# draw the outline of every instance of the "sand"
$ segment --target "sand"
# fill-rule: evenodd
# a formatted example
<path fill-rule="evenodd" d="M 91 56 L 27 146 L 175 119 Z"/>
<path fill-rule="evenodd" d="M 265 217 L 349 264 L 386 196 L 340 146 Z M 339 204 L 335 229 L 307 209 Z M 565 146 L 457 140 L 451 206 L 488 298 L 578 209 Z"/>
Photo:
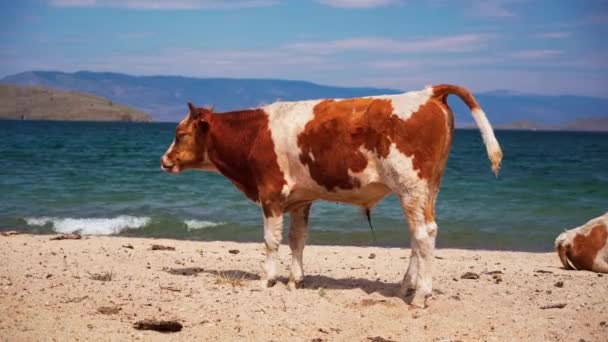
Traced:
<path fill-rule="evenodd" d="M 305 279 L 303 288 L 291 292 L 285 284 L 290 262 L 289 247 L 282 245 L 280 251 L 282 280 L 272 288 L 262 289 L 258 281 L 263 259 L 262 243 L 206 242 L 114 237 L 87 237 L 80 240 L 49 241 L 50 235 L 13 235 L 0 238 L 0 341 L 65 341 L 69 340 L 110 341 L 144 340 L 149 341 L 217 340 L 222 341 L 505 341 L 519 340 L 534 341 L 608 341 L 608 275 L 563 270 L 555 253 L 534 253 L 441 249 L 436 252 L 433 294 L 426 309 L 414 309 L 395 295 L 407 264 L 410 249 L 327 246 L 307 246 L 304 253 Z M 182 331 L 165 333 L 137 330 L 132 325 L 143 319 L 176 320 L 183 325 Z M 174 247 L 176 250 L 151 250 L 153 244 Z M 471 279 L 461 279 L 466 272 L 472 272 Z"/>

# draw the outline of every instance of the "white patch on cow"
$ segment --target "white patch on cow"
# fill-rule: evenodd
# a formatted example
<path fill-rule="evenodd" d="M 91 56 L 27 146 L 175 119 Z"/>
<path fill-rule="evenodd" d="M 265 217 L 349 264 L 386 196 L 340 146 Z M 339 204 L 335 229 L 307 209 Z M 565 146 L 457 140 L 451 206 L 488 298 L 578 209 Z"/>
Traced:
<path fill-rule="evenodd" d="M 426 197 L 428 190 L 427 181 L 418 176 L 418 171 L 415 170 L 413 164 L 413 157 L 406 156 L 398 150 L 395 143 L 391 143 L 389 152 L 386 158 L 380 159 L 380 169 L 383 182 L 399 196 L 413 196 L 418 198 L 422 198 Z"/>
<path fill-rule="evenodd" d="M 262 281 L 273 281 L 277 275 L 277 259 L 278 249 L 281 242 L 282 235 L 283 215 L 267 217 L 264 214 L 264 237 L 266 248 L 266 260 L 264 265 L 264 269 L 266 273 L 266 278 Z"/>
<path fill-rule="evenodd" d="M 556 248 L 561 245 L 564 246 L 568 245 L 572 240 L 572 237 L 574 230 L 569 230 L 571 231 L 566 230 L 557 237 L 555 241 L 555 248 Z"/>
<path fill-rule="evenodd" d="M 381 180 L 380 176 L 378 172 L 378 165 L 377 158 L 373 152 L 368 150 L 362 146 L 358 149 L 365 157 L 367 161 L 367 165 L 362 171 L 358 172 L 354 172 L 350 169 L 348 169 L 348 175 L 352 178 L 358 180 L 361 185 L 369 184 L 375 182 L 380 182 Z"/>
<path fill-rule="evenodd" d="M 595 259 L 594 260 L 594 268 L 593 270 L 597 272 L 608 273 L 608 244 L 605 244 L 603 248 L 598 252 Z"/>
<path fill-rule="evenodd" d="M 164 155 L 163 154 L 163 158 L 166 158 L 168 154 L 172 151 L 175 145 L 175 138 L 172 143 L 168 148 Z"/>
<path fill-rule="evenodd" d="M 290 194 L 291 190 L 291 187 L 287 184 L 285 184 L 282 189 L 281 192 L 282 196 L 286 198 Z"/>
<path fill-rule="evenodd" d="M 313 108 L 322 100 L 312 100 L 308 101 L 286 102 L 277 102 L 269 105 L 262 108 L 268 116 L 270 130 L 279 167 L 284 176 L 286 184 L 282 190 L 282 194 L 287 197 L 296 183 L 303 185 L 314 185 L 318 186 L 318 184 L 302 184 L 302 182 L 308 183 L 312 181 L 307 167 L 299 161 L 300 149 L 297 143 L 297 137 L 304 129 L 307 123 L 314 118 Z"/>
<path fill-rule="evenodd" d="M 393 108 L 393 114 L 405 121 L 423 105 L 430 99 L 433 94 L 433 90 L 431 86 L 419 91 L 413 91 L 401 94 L 389 95 L 372 96 L 369 98 L 386 99 L 391 100 Z"/>

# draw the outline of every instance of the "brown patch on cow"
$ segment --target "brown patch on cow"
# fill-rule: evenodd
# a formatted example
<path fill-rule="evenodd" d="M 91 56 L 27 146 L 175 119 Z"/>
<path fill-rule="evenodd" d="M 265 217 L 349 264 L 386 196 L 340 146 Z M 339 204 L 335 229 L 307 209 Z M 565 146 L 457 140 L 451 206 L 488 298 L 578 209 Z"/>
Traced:
<path fill-rule="evenodd" d="M 435 208 L 434 203 L 430 203 L 432 202 L 430 201 L 426 203 L 424 207 L 424 215 L 425 223 L 430 223 L 434 222 L 435 212 Z"/>
<path fill-rule="evenodd" d="M 277 158 L 269 127 L 267 114 L 261 109 L 250 110 L 218 114 L 214 114 L 210 124 L 208 146 L 209 157 L 218 170 L 225 176 L 252 201 L 260 201 L 267 217 L 277 215 L 283 211 L 280 205 L 281 191 L 286 182 L 278 164 Z"/>
<path fill-rule="evenodd" d="M 307 123 L 304 130 L 298 137 L 298 145 L 301 150 L 300 161 L 308 166 L 312 178 L 328 190 L 357 188 L 361 186 L 358 180 L 349 176 L 349 171 L 355 173 L 363 171 L 369 162 L 359 148 L 363 147 L 384 159 L 388 156 L 391 144 L 395 143 L 398 150 L 405 155 L 413 158 L 413 165 L 420 178 L 428 180 L 431 187 L 437 188 L 445 166 L 451 142 L 453 127 L 453 118 L 450 110 L 445 103 L 433 98 L 423 105 L 405 121 L 393 114 L 393 108 L 390 99 L 360 98 L 343 100 L 324 100 L 314 107 L 314 119 Z M 434 215 L 431 211 L 429 217 Z"/>
<path fill-rule="evenodd" d="M 577 234 L 574 238 L 571 246 L 566 252 L 568 259 L 576 269 L 583 270 L 592 270 L 596 256 L 601 249 L 606 245 L 608 238 L 608 230 L 604 224 L 598 224 L 591 229 L 588 235 Z"/>
<path fill-rule="evenodd" d="M 367 165 L 367 158 L 358 148 L 365 144 L 366 139 L 377 138 L 370 126 L 369 117 L 374 115 L 389 116 L 393 110 L 389 100 L 363 99 L 351 99 L 338 101 L 330 100 L 322 101 L 314 107 L 314 119 L 307 123 L 303 132 L 297 137 L 298 145 L 301 149 L 300 160 L 303 164 L 308 165 L 312 178 L 330 191 L 336 188 L 349 189 L 360 186 L 359 181 L 351 177 L 348 171 L 357 172 L 363 171 Z"/>

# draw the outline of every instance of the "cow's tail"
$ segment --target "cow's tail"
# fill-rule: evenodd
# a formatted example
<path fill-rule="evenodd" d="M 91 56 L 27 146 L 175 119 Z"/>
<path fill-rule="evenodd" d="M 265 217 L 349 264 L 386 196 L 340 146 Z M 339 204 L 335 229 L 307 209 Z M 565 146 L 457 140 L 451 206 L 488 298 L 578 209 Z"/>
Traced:
<path fill-rule="evenodd" d="M 489 122 L 485 114 L 472 94 L 465 88 L 452 85 L 438 85 L 432 87 L 434 97 L 440 98 L 444 103 L 448 94 L 453 94 L 458 96 L 468 106 L 477 125 L 481 132 L 482 137 L 490 160 L 493 173 L 497 176 L 499 172 L 503 154 Z"/>

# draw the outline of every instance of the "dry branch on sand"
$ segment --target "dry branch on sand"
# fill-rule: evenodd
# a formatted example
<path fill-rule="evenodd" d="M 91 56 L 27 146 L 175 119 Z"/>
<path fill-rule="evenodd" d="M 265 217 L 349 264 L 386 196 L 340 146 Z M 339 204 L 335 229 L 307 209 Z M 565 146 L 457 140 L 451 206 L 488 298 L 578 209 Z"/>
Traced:
<path fill-rule="evenodd" d="M 244 284 L 245 277 L 244 276 L 240 276 L 236 274 L 233 272 L 217 272 L 217 277 L 215 280 L 215 284 L 220 285 L 230 285 L 233 287 L 242 287 Z"/>
<path fill-rule="evenodd" d="M 151 250 L 160 250 L 175 251 L 175 247 L 170 246 L 166 246 L 157 244 L 153 244 L 151 247 Z"/>
<path fill-rule="evenodd" d="M 180 322 L 176 321 L 165 321 L 153 319 L 145 319 L 134 323 L 133 327 L 138 330 L 152 330 L 162 332 L 177 332 L 181 330 L 183 326 Z"/>
<path fill-rule="evenodd" d="M 82 238 L 82 237 L 80 234 L 76 233 L 72 233 L 70 234 L 63 234 L 50 238 L 50 240 L 78 240 Z"/>
<path fill-rule="evenodd" d="M 113 277 L 113 276 L 112 272 L 104 272 L 100 273 L 89 273 L 89 277 L 91 280 L 104 281 L 102 282 L 111 281 Z"/>

